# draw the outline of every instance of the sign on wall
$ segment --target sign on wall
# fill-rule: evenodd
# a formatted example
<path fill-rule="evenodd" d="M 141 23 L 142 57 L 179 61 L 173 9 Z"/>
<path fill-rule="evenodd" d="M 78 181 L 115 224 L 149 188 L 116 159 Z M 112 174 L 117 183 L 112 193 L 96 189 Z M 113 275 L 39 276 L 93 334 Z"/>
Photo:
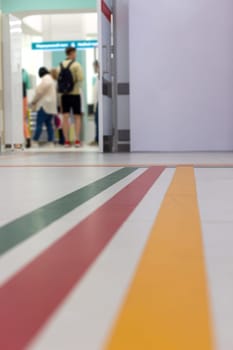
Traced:
<path fill-rule="evenodd" d="M 77 41 L 64 41 L 40 42 L 36 42 L 32 43 L 32 50 L 49 51 L 62 51 L 68 47 L 74 47 L 79 50 L 83 50 L 96 48 L 98 45 L 98 41 L 96 40 L 81 40 Z"/>

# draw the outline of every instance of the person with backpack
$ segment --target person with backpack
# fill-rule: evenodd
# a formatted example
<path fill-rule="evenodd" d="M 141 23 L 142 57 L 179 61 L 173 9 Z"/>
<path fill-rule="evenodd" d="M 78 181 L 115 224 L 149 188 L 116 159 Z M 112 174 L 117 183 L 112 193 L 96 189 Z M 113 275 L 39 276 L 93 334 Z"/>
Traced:
<path fill-rule="evenodd" d="M 76 61 L 77 52 L 75 47 L 68 47 L 66 50 L 66 54 L 67 58 L 60 65 L 58 69 L 58 91 L 61 95 L 61 107 L 63 115 L 63 131 L 65 139 L 65 147 L 70 147 L 71 145 L 69 138 L 69 120 L 71 111 L 73 112 L 75 123 L 75 132 L 76 136 L 75 147 L 80 147 L 81 145 L 80 141 L 81 121 L 82 108 L 81 107 L 81 84 L 83 80 L 83 73 L 81 65 Z"/>

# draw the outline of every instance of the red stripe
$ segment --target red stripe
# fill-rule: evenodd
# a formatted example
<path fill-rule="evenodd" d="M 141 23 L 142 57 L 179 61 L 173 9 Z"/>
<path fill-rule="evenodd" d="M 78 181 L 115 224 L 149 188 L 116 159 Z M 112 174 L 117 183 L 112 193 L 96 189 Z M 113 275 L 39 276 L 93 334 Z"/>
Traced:
<path fill-rule="evenodd" d="M 79 224 L 71 230 L 57 242 L 16 275 L 0 289 L 0 349 L 10 349 L 19 350 L 24 349 L 72 289 L 76 285 L 116 233 L 117 231 L 140 202 L 163 171 L 164 167 L 154 167 L 149 169 L 131 183 Z"/>
<path fill-rule="evenodd" d="M 101 4 L 102 8 L 102 12 L 105 16 L 109 22 L 111 22 L 111 18 L 112 12 L 109 8 L 107 4 L 106 4 L 104 0 L 102 0 L 102 6 Z"/>

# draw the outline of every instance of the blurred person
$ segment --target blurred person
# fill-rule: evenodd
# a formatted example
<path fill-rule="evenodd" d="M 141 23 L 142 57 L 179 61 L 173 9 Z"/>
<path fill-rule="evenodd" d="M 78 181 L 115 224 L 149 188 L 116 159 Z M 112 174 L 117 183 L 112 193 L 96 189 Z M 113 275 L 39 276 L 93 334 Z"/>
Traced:
<path fill-rule="evenodd" d="M 44 123 L 47 129 L 49 146 L 52 147 L 54 146 L 54 138 L 53 119 L 57 112 L 57 98 L 56 85 L 50 73 L 46 67 L 40 67 L 38 74 L 41 79 L 40 83 L 36 89 L 35 95 L 30 105 L 32 109 L 37 111 L 37 115 L 36 128 L 35 133 L 33 139 L 33 146 L 38 147 L 38 142 L 40 138 L 42 131 Z"/>
<path fill-rule="evenodd" d="M 94 86 L 94 94 L 93 92 L 94 98 L 94 106 L 95 124 L 95 139 L 89 144 L 92 146 L 97 146 L 99 143 L 99 105 L 98 101 L 99 89 L 100 69 L 99 62 L 97 59 L 93 64 L 94 71 L 97 76 L 96 77 L 95 83 Z"/>
<path fill-rule="evenodd" d="M 57 133 L 57 138 L 58 138 L 57 140 L 59 145 L 63 146 L 65 142 L 64 136 L 62 128 L 62 117 L 61 119 L 60 114 L 56 114 L 58 115 L 55 115 L 54 120 L 55 129 Z"/>
<path fill-rule="evenodd" d="M 77 55 L 77 50 L 73 47 L 68 47 L 66 50 L 66 54 L 67 58 L 61 63 L 58 69 L 58 92 L 61 93 L 61 108 L 63 115 L 63 131 L 65 139 L 65 147 L 70 147 L 71 143 L 69 138 L 69 134 L 70 122 L 69 124 L 70 113 L 72 112 L 74 116 L 75 128 L 75 135 L 76 139 L 75 143 L 75 147 L 80 147 L 81 145 L 80 139 L 81 123 L 82 108 L 81 103 L 81 84 L 83 80 L 83 73 L 81 65 L 76 61 Z"/>
<path fill-rule="evenodd" d="M 55 68 L 51 69 L 50 73 L 52 77 L 54 80 L 55 81 L 57 82 L 58 78 L 58 74 L 57 69 L 53 69 Z"/>
<path fill-rule="evenodd" d="M 65 140 L 62 127 L 62 120 L 61 113 L 62 115 L 61 106 L 61 96 L 58 92 L 58 82 L 57 84 L 58 77 L 58 73 L 57 69 L 53 69 L 55 68 L 51 69 L 50 73 L 55 82 L 56 86 L 57 96 L 57 109 L 58 113 L 55 115 L 54 120 L 55 131 L 56 131 L 58 139 L 58 144 L 63 146 L 65 144 Z"/>
<path fill-rule="evenodd" d="M 69 133 L 70 143 L 75 142 L 76 138 L 75 129 L 75 118 L 73 113 L 71 112 L 69 120 Z M 85 114 L 85 104 L 83 91 L 80 87 L 80 91 L 81 107 L 81 113 L 82 121 L 83 122 L 83 118 Z M 81 128 L 80 135 L 80 141 L 81 141 L 83 134 L 82 136 L 83 130 L 82 131 L 83 124 L 82 122 Z"/>
<path fill-rule="evenodd" d="M 26 148 L 30 148 L 31 146 L 31 136 L 29 124 L 28 115 L 28 107 L 27 90 L 31 89 L 30 88 L 30 81 L 29 76 L 26 70 L 24 69 L 22 69 L 22 73 L 23 95 L 23 119 L 24 133 L 24 137 L 26 141 Z"/>

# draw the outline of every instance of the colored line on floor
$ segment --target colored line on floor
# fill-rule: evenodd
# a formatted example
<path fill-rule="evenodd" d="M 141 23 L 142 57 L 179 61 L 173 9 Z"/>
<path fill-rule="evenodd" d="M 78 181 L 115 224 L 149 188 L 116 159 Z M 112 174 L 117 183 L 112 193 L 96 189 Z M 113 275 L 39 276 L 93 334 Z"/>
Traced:
<path fill-rule="evenodd" d="M 97 195 L 112 186 L 132 173 L 137 169 L 135 168 L 125 168 L 117 171 L 82 188 L 63 197 L 48 204 L 5 225 L 0 228 L 0 256 L 4 254 L 9 250 L 36 234 L 55 221 L 59 219 Z"/>
<path fill-rule="evenodd" d="M 146 171 L 88 217 L 70 231 L 51 247 L 0 288 L 0 349 L 12 349 L 17 350 L 25 348 L 73 288 L 80 280 L 102 251 L 114 236 L 125 221 L 141 201 L 154 183 L 162 173 L 165 168 L 152 168 Z"/>
<path fill-rule="evenodd" d="M 194 170 L 190 168 L 178 168 L 172 183 L 166 195 L 160 211 L 152 230 L 151 235 L 140 263 L 130 290 L 113 330 L 111 337 L 106 349 L 111 350 L 127 350 L 131 349 L 140 350 L 144 349 L 149 350 L 208 350 L 213 349 L 210 314 L 209 309 L 207 285 L 202 243 L 202 238 L 195 183 Z"/>

